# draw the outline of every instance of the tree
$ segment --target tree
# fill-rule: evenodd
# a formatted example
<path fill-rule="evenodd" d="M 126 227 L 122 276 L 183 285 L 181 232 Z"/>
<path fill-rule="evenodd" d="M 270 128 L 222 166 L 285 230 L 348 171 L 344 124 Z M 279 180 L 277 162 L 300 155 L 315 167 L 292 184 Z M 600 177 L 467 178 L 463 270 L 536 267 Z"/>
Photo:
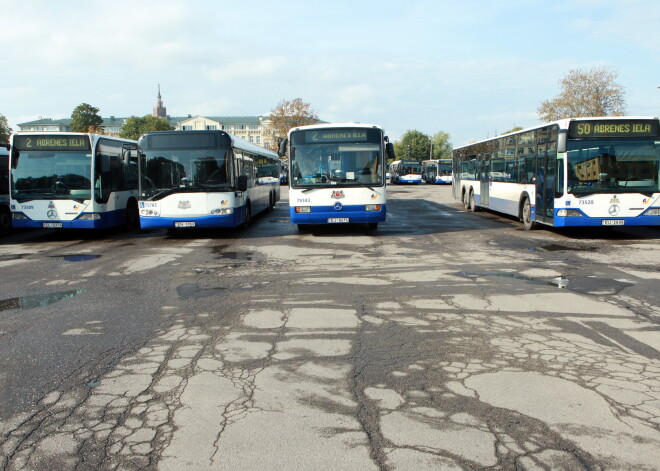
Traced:
<path fill-rule="evenodd" d="M 279 139 L 286 137 L 290 129 L 295 127 L 317 123 L 319 120 L 317 113 L 311 109 L 311 105 L 305 102 L 300 98 L 296 98 L 290 101 L 285 100 L 280 101 L 275 108 L 271 109 L 270 120 L 264 132 L 264 146 L 273 150 L 277 150 L 279 143 Z"/>
<path fill-rule="evenodd" d="M 452 155 L 453 147 L 450 141 L 450 134 L 442 131 L 438 131 L 432 138 L 432 159 L 451 159 Z"/>
<path fill-rule="evenodd" d="M 554 99 L 542 102 L 537 111 L 540 120 L 544 122 L 554 121 L 562 118 L 600 116 L 619 116 L 624 114 L 625 109 L 624 88 L 615 81 L 619 73 L 604 67 L 598 67 L 585 71 L 578 69 L 573 69 L 563 78 L 559 82 L 562 89 L 561 93 Z"/>
<path fill-rule="evenodd" d="M 130 139 L 136 140 L 144 133 L 152 131 L 166 131 L 174 129 L 172 128 L 166 119 L 155 117 L 151 115 L 147 115 L 143 117 L 134 117 L 128 118 L 122 127 L 120 133 L 120 137 Z"/>
<path fill-rule="evenodd" d="M 416 160 L 420 161 L 429 159 L 431 139 L 428 135 L 416 130 L 408 130 L 400 139 L 394 143 L 395 151 L 398 160 Z"/>
<path fill-rule="evenodd" d="M 12 133 L 12 129 L 9 127 L 7 119 L 4 115 L 0 114 L 0 143 L 8 143 L 9 141 L 10 136 Z"/>
<path fill-rule="evenodd" d="M 514 126 L 513 128 L 500 134 L 501 135 L 503 135 L 519 131 L 521 131 L 523 128 L 519 126 Z M 551 119 L 550 121 L 552 121 Z"/>
<path fill-rule="evenodd" d="M 72 120 L 70 127 L 73 132 L 89 132 L 90 128 L 97 131 L 101 126 L 104 120 L 98 115 L 99 109 L 85 103 L 82 103 L 74 109 L 71 116 Z"/>

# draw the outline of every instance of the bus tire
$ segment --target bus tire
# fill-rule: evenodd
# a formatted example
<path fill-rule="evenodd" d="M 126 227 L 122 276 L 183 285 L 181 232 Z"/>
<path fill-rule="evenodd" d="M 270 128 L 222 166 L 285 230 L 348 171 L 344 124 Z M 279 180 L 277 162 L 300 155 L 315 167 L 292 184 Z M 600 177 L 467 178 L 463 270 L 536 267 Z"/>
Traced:
<path fill-rule="evenodd" d="M 299 233 L 308 233 L 310 229 L 308 225 L 306 224 L 297 224 L 297 228 Z"/>
<path fill-rule="evenodd" d="M 376 222 L 372 223 L 369 223 L 367 224 L 368 228 L 369 231 L 373 231 L 377 230 L 378 226 L 378 223 Z"/>
<path fill-rule="evenodd" d="M 473 191 L 470 192 L 469 201 L 469 211 L 473 212 L 477 212 L 478 211 L 478 207 L 477 207 L 475 198 L 474 193 Z"/>
<path fill-rule="evenodd" d="M 273 192 L 271 192 L 269 196 L 269 204 L 267 210 L 267 212 L 272 212 L 274 208 L 275 204 L 275 196 Z"/>
<path fill-rule="evenodd" d="M 531 206 L 529 198 L 525 197 L 522 204 L 521 211 L 521 220 L 523 224 L 524 229 L 528 231 L 534 229 L 536 224 L 531 218 Z"/>
<path fill-rule="evenodd" d="M 468 193 L 467 191 L 463 191 L 462 197 L 462 201 L 465 209 L 466 211 L 469 210 L 470 207 Z"/>
<path fill-rule="evenodd" d="M 12 224 L 11 212 L 7 207 L 2 207 L 0 210 L 0 236 L 4 236 L 9 234 L 11 232 Z"/>
<path fill-rule="evenodd" d="M 251 209 L 249 201 L 245 204 L 244 211 L 244 220 L 240 227 L 243 229 L 247 229 L 249 226 L 251 222 Z"/>

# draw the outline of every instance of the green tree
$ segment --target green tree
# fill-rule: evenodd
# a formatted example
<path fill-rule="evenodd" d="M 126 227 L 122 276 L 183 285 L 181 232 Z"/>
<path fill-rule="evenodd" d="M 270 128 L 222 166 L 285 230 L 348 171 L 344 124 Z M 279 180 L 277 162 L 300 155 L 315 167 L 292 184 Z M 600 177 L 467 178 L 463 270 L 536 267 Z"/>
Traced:
<path fill-rule="evenodd" d="M 566 76 L 559 81 L 562 91 L 558 96 L 551 100 L 543 101 L 537 111 L 540 120 L 544 122 L 554 121 L 563 118 L 599 116 L 619 116 L 625 113 L 625 92 L 622 86 L 616 82 L 619 73 L 604 67 L 597 67 L 586 71 L 579 69 L 571 69 Z"/>
<path fill-rule="evenodd" d="M 151 115 L 147 115 L 143 117 L 134 117 L 128 118 L 122 127 L 120 133 L 120 137 L 130 139 L 137 140 L 143 133 L 154 131 L 166 131 L 174 129 L 172 128 L 166 119 L 155 117 Z"/>
<path fill-rule="evenodd" d="M 503 135 L 519 131 L 521 131 L 523 128 L 519 126 L 515 126 L 509 130 L 502 133 L 499 135 Z"/>
<path fill-rule="evenodd" d="M 442 131 L 438 131 L 432 138 L 432 159 L 448 159 L 452 158 L 452 153 L 453 147 L 450 141 L 450 134 Z"/>
<path fill-rule="evenodd" d="M 418 160 L 420 161 L 429 159 L 430 151 L 431 139 L 428 135 L 416 130 L 408 130 L 401 138 L 400 140 L 394 143 L 395 153 L 398 160 Z"/>
<path fill-rule="evenodd" d="M 7 119 L 4 115 L 0 114 L 0 143 L 7 143 L 9 142 L 9 138 L 12 133 L 12 129 L 9 127 Z"/>
<path fill-rule="evenodd" d="M 98 115 L 99 109 L 85 103 L 82 103 L 74 109 L 71 116 L 72 120 L 70 127 L 73 132 L 97 132 L 102 129 L 100 128 L 104 120 Z"/>
<path fill-rule="evenodd" d="M 296 127 L 304 125 L 314 124 L 319 122 L 318 114 L 312 109 L 310 104 L 305 102 L 300 98 L 296 98 L 290 101 L 286 100 L 280 101 L 271 111 L 268 124 L 264 132 L 264 147 L 277 151 L 280 139 L 286 137 L 290 129 Z"/>

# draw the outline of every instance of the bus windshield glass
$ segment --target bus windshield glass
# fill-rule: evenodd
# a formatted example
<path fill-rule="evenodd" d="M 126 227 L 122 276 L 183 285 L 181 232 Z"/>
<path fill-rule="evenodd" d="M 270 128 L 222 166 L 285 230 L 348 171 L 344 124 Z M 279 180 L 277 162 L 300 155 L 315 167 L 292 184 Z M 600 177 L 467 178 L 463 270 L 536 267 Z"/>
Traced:
<path fill-rule="evenodd" d="M 568 140 L 568 192 L 577 196 L 598 193 L 654 193 L 659 191 L 660 153 L 660 141 L 653 140 L 605 139 Z"/>
<path fill-rule="evenodd" d="M 14 200 L 23 201 L 42 198 L 53 199 L 62 199 L 87 200 L 91 198 L 91 151 L 69 151 L 21 150 L 16 168 L 11 170 L 11 195 Z"/>
<path fill-rule="evenodd" d="M 384 181 L 384 167 L 382 147 L 383 138 L 380 130 L 374 129 L 357 128 L 353 129 L 327 129 L 292 132 L 291 137 L 292 144 L 291 171 L 290 179 L 292 187 L 317 187 L 382 186 Z"/>

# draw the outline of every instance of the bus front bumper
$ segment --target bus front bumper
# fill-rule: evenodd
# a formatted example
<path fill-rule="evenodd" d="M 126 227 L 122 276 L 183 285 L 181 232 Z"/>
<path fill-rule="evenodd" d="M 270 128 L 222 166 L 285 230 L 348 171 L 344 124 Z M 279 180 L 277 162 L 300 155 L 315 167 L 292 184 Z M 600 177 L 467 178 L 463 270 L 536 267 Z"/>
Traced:
<path fill-rule="evenodd" d="M 311 207 L 311 212 L 307 213 L 297 213 L 294 207 L 290 207 L 290 222 L 294 224 L 331 224 L 339 221 L 357 224 L 367 224 L 384 222 L 386 218 L 386 205 L 382 204 L 380 211 L 365 211 L 364 205 L 358 206 L 345 206 L 339 211 L 332 206 L 322 207 Z"/>

